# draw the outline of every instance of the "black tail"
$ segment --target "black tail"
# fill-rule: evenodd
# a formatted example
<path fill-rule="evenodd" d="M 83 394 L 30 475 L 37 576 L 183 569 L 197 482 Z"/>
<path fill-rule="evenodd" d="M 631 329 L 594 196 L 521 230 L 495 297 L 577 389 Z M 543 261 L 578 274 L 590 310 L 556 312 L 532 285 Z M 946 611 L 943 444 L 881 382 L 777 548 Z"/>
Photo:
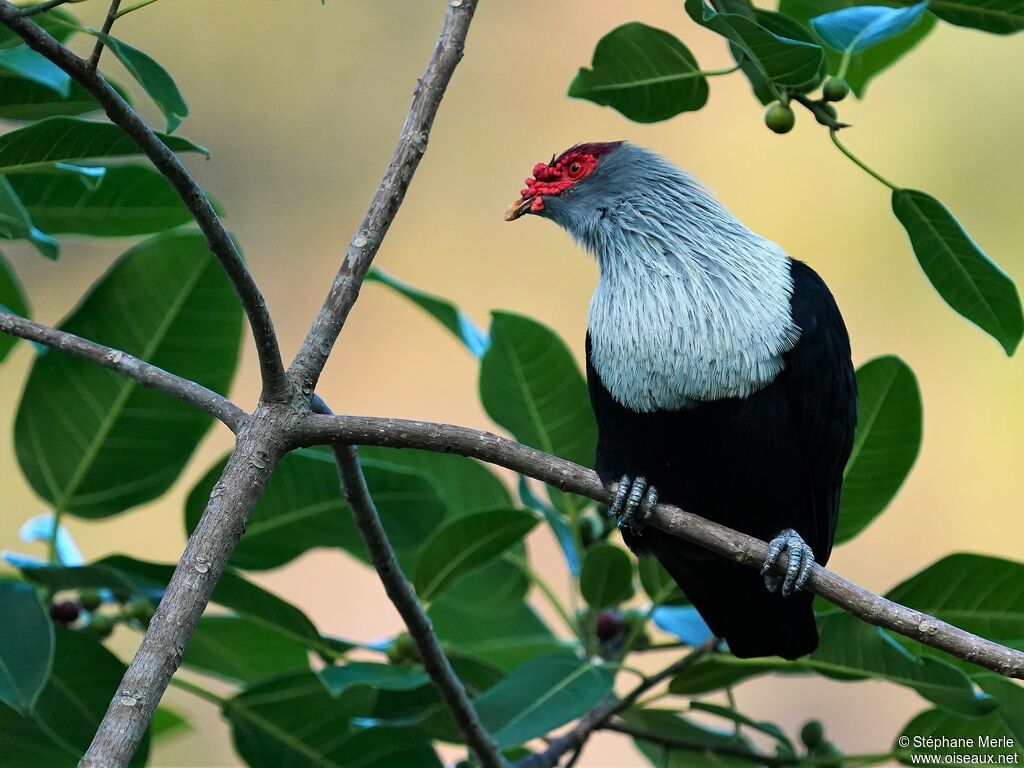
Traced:
<path fill-rule="evenodd" d="M 788 597 L 768 591 L 758 571 L 705 553 L 698 554 L 698 559 L 692 558 L 693 548 L 673 537 L 644 535 L 645 543 L 677 583 L 716 635 L 726 640 L 732 653 L 741 659 L 775 655 L 792 660 L 811 653 L 818 647 L 818 635 L 812 607 L 813 595 L 807 592 L 798 592 Z"/>

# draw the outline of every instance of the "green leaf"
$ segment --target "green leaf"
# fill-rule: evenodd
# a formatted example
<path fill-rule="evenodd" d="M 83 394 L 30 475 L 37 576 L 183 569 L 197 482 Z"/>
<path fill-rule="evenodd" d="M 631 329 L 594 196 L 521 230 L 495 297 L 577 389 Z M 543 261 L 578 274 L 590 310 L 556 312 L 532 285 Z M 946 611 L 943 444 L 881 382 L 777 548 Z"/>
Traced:
<path fill-rule="evenodd" d="M 263 494 L 251 513 L 245 534 L 232 556 L 232 564 L 240 568 L 260 570 L 277 567 L 316 547 L 339 547 L 368 563 L 368 558 L 340 488 L 336 466 L 329 450 L 303 450 L 286 455 L 276 468 Z M 363 461 L 367 482 L 393 546 L 400 552 L 417 548 L 445 516 L 445 508 L 435 489 L 421 473 L 392 462 L 380 467 L 371 457 Z M 226 458 L 213 467 L 196 485 L 188 496 L 185 512 L 186 527 L 189 534 L 195 529 L 211 492 L 226 463 Z"/>
<path fill-rule="evenodd" d="M 77 23 L 74 17 L 62 9 L 57 8 L 45 12 L 33 15 L 31 20 L 40 26 L 49 34 L 62 43 L 68 39 L 75 31 Z M 25 45 L 23 39 L 5 25 L 0 25 L 0 50 Z"/>
<path fill-rule="evenodd" d="M 170 184 L 162 175 L 146 166 L 110 166 L 95 187 L 86 186 L 77 175 L 38 172 L 14 174 L 9 179 L 10 185 L 37 226 L 49 234 L 69 233 L 99 237 L 120 237 L 161 232 L 191 222 L 191 216 Z"/>
<path fill-rule="evenodd" d="M 905 32 L 859 53 L 850 54 L 845 75 L 846 80 L 858 98 L 863 98 L 869 81 L 896 62 L 925 38 L 938 21 L 932 13 L 925 13 L 915 25 Z M 779 12 L 801 23 L 806 23 L 820 14 L 851 7 L 851 0 L 780 0 Z M 844 55 L 827 47 L 825 52 L 828 63 L 828 71 L 834 74 L 839 73 Z M 871 0 L 854 0 L 854 4 L 862 4 Z"/>
<path fill-rule="evenodd" d="M 53 669 L 31 717 L 21 717 L 0 703 L 0 752 L 5 766 L 21 768 L 74 768 L 85 752 L 124 674 L 125 666 L 99 642 L 86 634 L 57 627 Z M 144 766 L 148 756 L 149 738 L 147 734 L 132 761 L 131 766 Z"/>
<path fill-rule="evenodd" d="M 111 123 L 90 121 L 75 117 L 54 116 L 0 135 L 0 174 L 30 170 L 55 163 L 141 155 L 141 150 L 119 127 Z M 199 152 L 208 156 L 207 150 L 185 138 L 156 134 L 174 152 Z"/>
<path fill-rule="evenodd" d="M 407 284 L 374 266 L 367 275 L 367 282 L 378 282 L 391 288 L 420 307 L 432 316 L 460 340 L 473 355 L 479 358 L 485 353 L 489 345 L 489 336 L 475 324 L 472 319 L 452 303 Z"/>
<path fill-rule="evenodd" d="M 885 597 L 998 643 L 1024 651 L 1024 563 L 975 554 L 956 553 L 940 560 L 890 590 Z"/>
<path fill-rule="evenodd" d="M 655 557 L 641 557 L 638 561 L 638 571 L 641 584 L 653 603 L 657 605 L 684 605 L 690 603 L 673 579 Z"/>
<path fill-rule="evenodd" d="M 29 315 L 28 305 L 20 284 L 11 266 L 4 256 L 0 252 L 0 311 L 6 311 L 24 317 Z M 17 337 L 0 334 L 0 363 L 5 359 L 18 340 Z"/>
<path fill-rule="evenodd" d="M 98 111 L 101 107 L 86 90 L 72 80 L 66 97 L 47 87 L 15 75 L 0 71 L 0 119 L 19 120 L 40 120 L 44 118 L 56 116 L 73 116 Z M 124 93 L 120 86 L 113 82 L 109 83 L 124 97 Z"/>
<path fill-rule="evenodd" d="M 845 469 L 838 528 L 835 539 L 836 545 L 852 539 L 868 526 L 889 504 L 905 480 L 919 453 L 922 431 L 922 408 L 920 392 L 913 372 L 902 360 L 893 356 L 883 356 L 870 361 L 857 370 L 858 400 L 858 423 L 850 458 Z"/>
<path fill-rule="evenodd" d="M 562 645 L 524 599 L 529 588 L 529 581 L 517 567 L 504 560 L 498 560 L 465 575 L 429 606 L 428 614 L 439 637 L 445 644 L 467 656 L 484 661 L 503 670 L 510 670 L 530 658 L 559 649 Z"/>
<path fill-rule="evenodd" d="M 719 13 L 708 6 L 704 0 L 686 0 L 685 6 L 688 13 L 694 21 L 722 36 L 743 50 L 761 73 L 775 85 L 799 89 L 810 87 L 820 81 L 824 55 L 823 49 L 813 43 L 784 37 L 770 31 L 753 19 L 739 13 Z"/>
<path fill-rule="evenodd" d="M 533 492 L 525 475 L 519 475 L 519 496 L 522 503 L 529 508 L 541 513 L 554 534 L 565 557 L 570 573 L 574 576 L 579 576 L 581 568 L 580 559 L 573 531 L 565 514 L 539 499 Z"/>
<path fill-rule="evenodd" d="M 7 49 L 0 49 L 0 70 L 21 77 L 46 88 L 63 98 L 69 96 L 71 79 L 68 74 L 40 54 L 23 45 Z"/>
<path fill-rule="evenodd" d="M 349 688 L 353 686 L 365 685 L 377 690 L 411 690 L 430 684 L 430 679 L 422 669 L 385 664 L 355 661 L 340 665 L 326 667 L 318 672 L 318 676 L 333 697 L 338 698 Z"/>
<path fill-rule="evenodd" d="M 812 670 L 828 676 L 846 680 L 870 678 L 884 680 L 911 688 L 924 698 L 946 709 L 972 716 L 983 716 L 998 704 L 990 697 L 976 693 L 970 680 L 961 670 L 940 658 L 928 655 L 918 656 L 903 647 L 882 629 L 867 624 L 843 612 L 837 611 L 817 618 L 821 641 L 818 649 L 803 662 L 795 662 L 796 667 L 805 665 Z"/>
<path fill-rule="evenodd" d="M 286 675 L 255 685 L 227 702 L 223 712 L 230 723 L 236 750 L 250 768 L 354 768 L 440 768 L 440 763 L 425 736 L 413 730 L 380 727 L 354 732 L 345 726 L 353 717 L 365 715 L 372 710 L 372 702 L 365 696 L 344 696 L 339 699 L 332 698 L 317 676 L 309 672 Z M 364 689 L 371 697 L 374 692 Z"/>
<path fill-rule="evenodd" d="M 892 192 L 892 209 L 906 230 L 921 267 L 943 299 L 957 312 L 990 334 L 1001 344 L 1008 355 L 1012 355 L 1024 333 L 1024 317 L 1016 287 L 1012 281 L 974 242 L 948 210 L 936 199 L 920 191 L 902 189 Z"/>
<path fill-rule="evenodd" d="M 72 358 L 54 350 L 42 350 L 33 365 L 18 412 L 15 427 L 15 447 L 20 466 L 35 491 L 58 510 L 89 518 L 106 517 L 160 496 L 172 485 L 214 419 L 206 413 L 87 361 Z M 163 235 L 146 241 L 123 255 L 59 328 L 136 356 L 218 392 L 226 392 L 236 368 L 242 321 L 241 309 L 234 291 L 199 233 L 188 232 Z"/>
<path fill-rule="evenodd" d="M 1019 684 L 993 674 L 981 673 L 975 677 L 984 690 L 1000 700 L 1000 707 L 981 719 L 964 717 L 937 709 L 927 711 L 916 717 L 905 727 L 894 745 L 894 751 L 901 762 L 908 764 L 921 764 L 938 756 L 937 762 L 966 762 L 983 763 L 988 756 L 993 756 L 996 763 L 1020 763 L 1024 755 L 1024 689 Z M 962 740 L 959 744 L 970 745 L 953 748 L 944 747 L 953 739 Z M 968 756 L 973 755 L 983 758 L 971 761 Z M 908 740 L 905 746 L 901 741 L 904 737 Z M 929 743 L 924 739 L 934 739 Z"/>
<path fill-rule="evenodd" d="M 726 768 L 749 768 L 759 762 L 720 753 L 722 749 L 742 749 L 759 755 L 746 738 L 736 735 L 732 727 L 727 731 L 712 730 L 680 716 L 675 711 L 655 709 L 642 709 L 634 707 L 626 710 L 621 716 L 629 724 L 652 736 L 685 741 L 692 745 L 692 750 L 666 750 L 657 742 L 645 739 L 633 740 L 639 751 L 657 768 L 703 768 L 710 765 Z"/>
<path fill-rule="evenodd" d="M 607 667 L 601 667 L 567 654 L 553 654 L 533 659 L 516 668 L 503 680 L 476 699 L 475 707 L 483 725 L 491 733 L 502 748 L 514 746 L 544 735 L 583 714 L 599 703 L 612 692 L 613 674 Z"/>
<path fill-rule="evenodd" d="M 172 77 L 167 70 L 146 53 L 112 36 L 99 33 L 94 33 L 121 62 L 132 76 L 153 100 L 166 118 L 166 133 L 173 133 L 180 124 L 182 119 L 189 114 L 188 107 Z"/>
<path fill-rule="evenodd" d="M 537 519 L 527 512 L 514 509 L 496 509 L 476 512 L 449 521 L 443 525 L 427 540 L 417 561 L 413 581 L 421 598 L 426 601 L 434 599 L 460 576 L 492 560 L 525 536 L 536 525 Z"/>
<path fill-rule="evenodd" d="M 0 700 L 24 715 L 31 712 L 49 676 L 54 654 L 54 630 L 46 610 L 34 588 L 26 583 L 9 579 L 0 579 L 0 613 L 3 617 L 0 627 Z"/>
<path fill-rule="evenodd" d="M 616 605 L 629 599 L 633 594 L 633 559 L 621 549 L 609 544 L 597 544 L 588 551 L 584 559 L 580 582 L 581 594 L 591 607 L 599 609 Z"/>
<path fill-rule="evenodd" d="M 746 679 L 771 672 L 786 671 L 785 663 L 780 660 L 750 659 L 739 659 L 729 654 L 716 653 L 702 658 L 671 680 L 669 689 L 674 695 L 688 696 L 705 693 L 729 687 Z"/>
<path fill-rule="evenodd" d="M 858 53 L 906 32 L 918 22 L 927 9 L 927 2 L 920 2 L 909 7 L 897 8 L 875 5 L 855 6 L 826 13 L 812 18 L 810 22 L 815 32 L 830 46 L 840 52 Z"/>
<path fill-rule="evenodd" d="M 603 106 L 611 106 L 631 120 L 647 123 L 665 120 L 683 112 L 700 110 L 708 99 L 708 83 L 689 49 L 672 34 L 637 22 L 631 22 L 620 26 L 605 35 L 597 44 L 590 69 L 581 68 L 569 87 L 568 96 L 588 100 Z"/>
<path fill-rule="evenodd" d="M 929 9 L 942 20 L 954 25 L 972 28 L 999 35 L 1008 35 L 1024 29 L 1024 0 L 930 0 Z"/>
<path fill-rule="evenodd" d="M 308 650 L 303 643 L 262 624 L 234 616 L 203 616 L 190 641 L 183 658 L 184 665 L 231 682 L 252 683 L 285 672 L 309 669 Z"/>
<path fill-rule="evenodd" d="M 593 462 L 596 443 L 596 426 L 589 402 L 586 385 L 568 348 L 550 329 L 526 317 L 509 313 L 494 312 L 491 333 L 492 344 L 482 361 L 480 376 L 480 392 L 483 404 L 489 416 L 523 443 L 587 467 Z"/>
<path fill-rule="evenodd" d="M 59 256 L 59 246 L 57 242 L 36 227 L 16 194 L 6 178 L 0 175 L 0 238 L 11 239 L 25 239 L 30 241 L 44 257 L 55 259 Z"/>
<path fill-rule="evenodd" d="M 792 743 L 781 728 L 777 724 L 765 721 L 758 721 L 729 707 L 700 701 L 693 701 L 690 705 L 691 710 L 705 712 L 728 720 L 736 724 L 746 726 L 764 733 L 779 742 L 791 753 L 795 753 Z"/>
<path fill-rule="evenodd" d="M 156 741 L 171 738 L 183 731 L 192 730 L 191 725 L 187 719 L 173 710 L 163 706 L 158 706 L 151 721 L 150 732 L 151 740 Z"/>
<path fill-rule="evenodd" d="M 158 603 L 174 570 L 174 565 L 145 562 L 124 556 L 114 555 L 84 566 L 74 567 L 42 565 L 21 567 L 21 573 L 26 579 L 45 586 L 52 592 L 89 588 L 110 590 L 120 597 L 128 598 L 140 594 Z M 212 596 L 211 601 L 238 614 L 244 618 L 296 640 L 311 649 L 330 657 L 334 656 L 338 650 L 333 642 L 321 638 L 314 625 L 302 611 L 273 594 L 247 581 L 233 569 L 229 568 L 224 571 Z"/>

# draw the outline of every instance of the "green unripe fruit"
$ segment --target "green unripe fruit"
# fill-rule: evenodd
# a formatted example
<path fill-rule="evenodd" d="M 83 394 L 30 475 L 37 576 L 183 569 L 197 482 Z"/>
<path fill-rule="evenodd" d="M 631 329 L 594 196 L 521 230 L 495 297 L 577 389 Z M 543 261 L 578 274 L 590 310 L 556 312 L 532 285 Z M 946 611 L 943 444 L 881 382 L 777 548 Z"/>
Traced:
<path fill-rule="evenodd" d="M 777 102 L 769 107 L 765 114 L 765 124 L 769 129 L 778 134 L 788 133 L 795 126 L 795 115 L 792 109 L 787 106 Z"/>
<path fill-rule="evenodd" d="M 102 603 L 102 599 L 99 590 L 95 589 L 82 589 L 79 594 L 79 601 L 83 608 L 90 611 L 94 611 L 99 608 Z"/>
<path fill-rule="evenodd" d="M 415 663 L 418 659 L 418 653 L 414 642 L 408 633 L 402 633 L 391 643 L 386 652 L 387 657 L 392 664 L 401 665 Z"/>
<path fill-rule="evenodd" d="M 819 112 L 815 112 L 815 115 L 817 122 L 828 127 L 830 121 L 835 121 L 837 117 L 837 110 L 830 103 L 822 103 L 820 106 L 820 110 L 826 114 L 827 118 Z"/>
<path fill-rule="evenodd" d="M 151 602 L 145 598 L 139 598 L 131 602 L 127 605 L 125 610 L 127 615 L 132 618 L 136 619 L 146 625 L 153 617 L 155 610 Z"/>
<path fill-rule="evenodd" d="M 809 720 L 802 727 L 800 733 L 801 740 L 808 749 L 814 749 L 819 747 L 823 744 L 825 731 L 821 721 L 815 720 Z"/>
<path fill-rule="evenodd" d="M 88 626 L 88 631 L 95 636 L 102 639 L 109 637 L 113 630 L 115 625 L 114 620 L 108 616 L 98 614 L 93 616 Z"/>
<path fill-rule="evenodd" d="M 850 87 L 845 79 L 837 77 L 829 77 L 824 84 L 822 93 L 824 98 L 828 101 L 836 102 L 841 101 L 850 93 Z"/>

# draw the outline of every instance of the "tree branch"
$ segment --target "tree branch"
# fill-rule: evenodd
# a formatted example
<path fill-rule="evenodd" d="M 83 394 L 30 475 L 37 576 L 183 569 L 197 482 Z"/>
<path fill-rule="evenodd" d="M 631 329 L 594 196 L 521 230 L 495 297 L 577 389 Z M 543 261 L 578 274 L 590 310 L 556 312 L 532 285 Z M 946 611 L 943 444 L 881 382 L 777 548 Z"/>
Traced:
<path fill-rule="evenodd" d="M 425 669 L 438 689 L 468 747 L 472 749 L 483 768 L 501 768 L 505 764 L 494 740 L 481 723 L 465 689 L 442 650 L 431 623 L 397 561 L 365 482 L 356 448 L 349 446 L 335 446 L 333 450 L 343 488 L 362 539 L 388 595 L 404 622 L 416 646 Z"/>
<path fill-rule="evenodd" d="M 710 747 L 707 743 L 651 732 L 627 723 L 609 722 L 600 726 L 601 730 L 613 731 L 658 745 L 670 750 L 704 753 L 733 757 L 762 766 L 784 766 L 800 764 L 803 760 L 798 757 L 785 757 L 754 752 L 740 746 L 720 745 Z"/>
<path fill-rule="evenodd" d="M 0 310 L 0 332 L 51 347 L 74 357 L 91 362 L 123 375 L 144 386 L 171 396 L 197 407 L 213 416 L 237 433 L 248 419 L 247 414 L 231 401 L 215 392 L 204 387 L 123 352 L 53 328 L 37 322 Z"/>
<path fill-rule="evenodd" d="M 413 99 L 394 152 L 369 208 L 351 242 L 327 297 L 289 370 L 289 375 L 307 397 L 311 395 L 336 340 L 358 295 L 367 271 L 403 201 L 408 187 L 426 149 L 431 128 L 439 106 L 456 66 L 462 57 L 466 37 L 478 0 L 450 0 L 440 34 L 425 71 L 414 92 Z"/>
<path fill-rule="evenodd" d="M 71 52 L 32 20 L 24 17 L 19 8 L 7 0 L 0 0 L 0 20 L 32 48 L 64 71 L 96 99 L 112 122 L 117 125 L 129 136 L 173 186 L 203 233 L 211 251 L 224 268 L 241 301 L 253 333 L 261 370 L 264 400 L 283 401 L 290 394 L 273 325 L 265 300 L 229 234 L 218 217 L 205 192 L 181 161 L 160 139 L 157 135 L 89 63 Z"/>
<path fill-rule="evenodd" d="M 26 17 L 51 10 L 74 0 L 48 0 L 45 2 L 41 2 L 37 4 L 29 6 L 20 6 L 18 16 Z"/>
<path fill-rule="evenodd" d="M 92 52 L 88 61 L 89 68 L 95 71 L 98 67 L 99 62 L 104 46 L 104 40 L 111 30 L 118 15 L 121 0 L 111 0 L 111 2 L 101 30 L 101 34 L 98 36 Z"/>
<path fill-rule="evenodd" d="M 607 504 L 612 494 L 591 470 L 490 433 L 459 426 L 388 418 L 309 415 L 299 420 L 293 438 L 298 445 L 334 443 L 410 448 L 468 456 L 519 472 L 566 491 Z M 977 665 L 1013 678 L 1024 679 L 1024 653 L 985 639 L 947 623 L 874 594 L 816 564 L 806 588 L 869 623 L 883 627 Z M 689 541 L 736 562 L 759 569 L 767 556 L 766 543 L 668 504 L 658 504 L 650 523 L 662 530 Z M 779 562 L 774 570 L 781 575 L 785 572 L 785 562 Z"/>
<path fill-rule="evenodd" d="M 682 672 L 702 657 L 714 650 L 722 642 L 717 638 L 710 638 L 687 655 L 652 676 L 646 677 L 624 697 L 600 704 L 581 718 L 571 730 L 559 737 L 552 739 L 545 750 L 518 761 L 513 768 L 554 768 L 566 753 L 581 750 L 586 741 L 593 732 L 603 727 L 614 716 L 627 709 L 649 690 L 665 680 Z"/>

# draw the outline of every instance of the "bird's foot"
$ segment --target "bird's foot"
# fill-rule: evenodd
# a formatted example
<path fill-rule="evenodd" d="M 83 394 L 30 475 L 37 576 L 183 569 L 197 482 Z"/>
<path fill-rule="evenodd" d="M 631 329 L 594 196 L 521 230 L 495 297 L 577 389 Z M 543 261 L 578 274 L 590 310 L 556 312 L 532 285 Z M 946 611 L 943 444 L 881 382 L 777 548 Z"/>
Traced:
<path fill-rule="evenodd" d="M 778 591 L 781 584 L 781 594 L 786 597 L 803 588 L 809 578 L 815 562 L 813 550 L 794 529 L 784 529 L 769 544 L 768 553 L 761 571 L 767 589 L 773 593 Z M 772 570 L 783 551 L 787 551 L 788 557 L 785 578 L 775 575 Z"/>
<path fill-rule="evenodd" d="M 623 475 L 619 482 L 614 498 L 608 508 L 608 514 L 617 518 L 619 528 L 626 527 L 638 534 L 645 528 L 658 500 L 658 493 L 654 486 L 648 484 L 645 478 L 640 476 L 631 479 L 628 475 Z"/>

